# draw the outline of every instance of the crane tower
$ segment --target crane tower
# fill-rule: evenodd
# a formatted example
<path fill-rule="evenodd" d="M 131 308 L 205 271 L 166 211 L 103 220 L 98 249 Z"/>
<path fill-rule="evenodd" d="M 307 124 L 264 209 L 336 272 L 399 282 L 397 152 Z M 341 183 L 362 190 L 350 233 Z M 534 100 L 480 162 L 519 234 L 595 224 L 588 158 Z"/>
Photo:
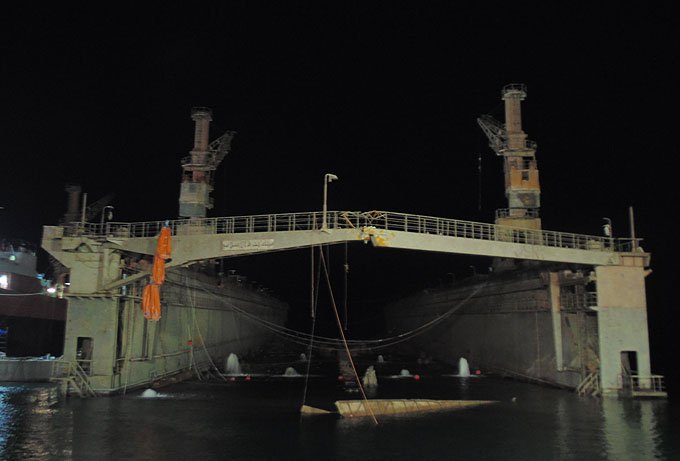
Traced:
<path fill-rule="evenodd" d="M 209 127 L 212 120 L 212 112 L 209 108 L 201 107 L 194 107 L 191 112 L 191 118 L 195 121 L 194 146 L 187 157 L 183 158 L 181 164 L 183 170 L 179 201 L 179 216 L 190 218 L 205 217 L 208 209 L 213 208 L 213 201 L 209 194 L 213 189 L 214 175 L 215 171 L 230 149 L 232 139 L 236 133 L 232 131 L 228 131 L 213 142 L 209 143 Z"/>
<path fill-rule="evenodd" d="M 536 143 L 527 140 L 527 136 L 522 129 L 521 108 L 521 101 L 526 98 L 526 87 L 522 84 L 509 84 L 502 89 L 502 98 L 505 104 L 505 125 L 488 115 L 478 117 L 478 123 L 488 138 L 491 149 L 499 156 L 504 158 L 505 193 L 508 204 L 507 208 L 496 210 L 496 224 L 533 229 L 541 229 L 541 222 L 539 214 L 540 202 L 540 193 L 539 174 L 535 157 Z"/>

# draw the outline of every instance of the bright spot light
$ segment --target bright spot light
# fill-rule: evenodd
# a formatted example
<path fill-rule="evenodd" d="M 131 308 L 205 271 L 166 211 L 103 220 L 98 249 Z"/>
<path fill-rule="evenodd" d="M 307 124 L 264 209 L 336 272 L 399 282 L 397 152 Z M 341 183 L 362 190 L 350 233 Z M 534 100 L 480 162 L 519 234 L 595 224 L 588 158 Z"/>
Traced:
<path fill-rule="evenodd" d="M 56 292 L 56 288 L 54 287 L 48 287 L 46 291 L 51 294 L 55 293 Z"/>
<path fill-rule="evenodd" d="M 0 288 L 3 289 L 7 289 L 8 287 L 8 276 L 4 274 L 0 275 Z"/>

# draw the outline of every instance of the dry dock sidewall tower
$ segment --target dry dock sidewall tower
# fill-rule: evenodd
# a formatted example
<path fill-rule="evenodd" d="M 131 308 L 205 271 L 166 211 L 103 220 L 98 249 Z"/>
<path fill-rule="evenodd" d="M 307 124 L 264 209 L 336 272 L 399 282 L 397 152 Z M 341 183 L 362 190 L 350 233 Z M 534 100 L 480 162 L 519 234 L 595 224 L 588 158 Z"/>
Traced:
<path fill-rule="evenodd" d="M 411 352 L 427 350 L 434 356 L 454 365 L 460 357 L 466 357 L 482 368 L 568 387 L 576 388 L 590 375 L 594 375 L 598 391 L 604 395 L 619 395 L 635 378 L 635 385 L 643 389 L 652 387 L 645 284 L 650 256 L 639 247 L 633 234 L 631 239 L 590 241 L 593 251 L 610 251 L 611 257 L 606 265 L 565 265 L 514 260 L 495 260 L 492 273 L 479 277 L 474 281 L 415 295 L 388 305 L 386 309 L 389 330 L 394 333 L 409 331 L 440 318 L 446 318 L 430 331 L 407 344 Z M 503 159 L 507 208 L 496 211 L 497 239 L 519 242 L 552 237 L 541 232 L 539 174 L 535 155 L 536 144 L 528 140 L 521 123 L 521 101 L 526 98 L 526 87 L 521 84 L 510 84 L 502 89 L 502 98 L 505 103 L 505 124 L 486 115 L 477 120 L 488 138 L 491 149 Z"/>
<path fill-rule="evenodd" d="M 42 247 L 68 270 L 69 285 L 65 295 L 68 302 L 63 361 L 81 366 L 93 390 L 101 394 L 113 393 L 148 385 L 166 379 L 178 379 L 213 366 L 222 367 L 222 362 L 231 352 L 241 356 L 255 350 L 271 338 L 273 332 L 261 324 L 284 325 L 289 306 L 236 276 L 210 275 L 211 261 L 196 262 L 190 267 L 170 267 L 160 290 L 162 315 L 159 321 L 153 321 L 145 317 L 141 309 L 142 289 L 152 281 L 148 261 L 155 255 L 156 239 L 150 237 L 144 247 L 133 253 L 125 250 L 122 243 L 131 236 L 133 224 L 123 223 L 111 228 L 110 223 L 96 224 L 78 221 L 77 202 L 69 200 L 68 222 L 62 226 L 44 226 Z M 197 107 L 192 112 L 195 128 L 194 149 L 182 161 L 183 179 L 180 189 L 180 215 L 186 218 L 186 222 L 174 231 L 188 234 L 202 234 L 204 222 L 200 220 L 213 205 L 209 196 L 215 169 L 226 152 L 233 132 L 219 138 L 215 150 L 207 141 L 211 110 Z"/>

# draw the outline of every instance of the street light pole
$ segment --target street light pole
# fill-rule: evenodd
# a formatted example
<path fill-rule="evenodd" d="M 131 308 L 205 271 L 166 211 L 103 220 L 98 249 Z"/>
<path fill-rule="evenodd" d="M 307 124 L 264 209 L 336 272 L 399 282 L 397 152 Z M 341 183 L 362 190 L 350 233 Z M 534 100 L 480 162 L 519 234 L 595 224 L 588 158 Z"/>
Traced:
<path fill-rule="evenodd" d="M 605 217 L 601 218 L 606 221 L 606 223 L 603 227 L 604 235 L 610 239 L 610 246 L 614 247 L 613 246 L 613 235 L 612 222 L 610 218 Z"/>
<path fill-rule="evenodd" d="M 322 231 L 327 231 L 328 227 L 327 226 L 327 185 L 334 180 L 339 180 L 338 176 L 328 173 L 324 177 L 323 205 L 322 220 Z"/>
<path fill-rule="evenodd" d="M 115 209 L 113 208 L 115 207 L 108 205 L 102 209 L 101 218 L 101 225 L 102 231 L 105 222 L 106 212 L 107 209 L 111 210 Z"/>

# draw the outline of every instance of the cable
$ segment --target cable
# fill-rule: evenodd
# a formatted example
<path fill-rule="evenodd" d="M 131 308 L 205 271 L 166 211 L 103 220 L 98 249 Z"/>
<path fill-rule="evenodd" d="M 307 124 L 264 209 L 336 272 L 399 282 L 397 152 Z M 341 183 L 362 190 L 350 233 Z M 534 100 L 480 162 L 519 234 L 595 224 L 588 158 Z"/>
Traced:
<path fill-rule="evenodd" d="M 312 291 L 311 300 L 312 301 L 311 308 L 311 316 L 312 322 L 311 329 L 311 333 L 308 351 L 308 357 L 303 393 L 302 407 L 305 407 L 307 393 L 309 376 L 311 367 L 312 354 L 316 320 L 316 311 L 318 303 L 318 288 L 319 274 L 321 265 L 321 261 L 320 259 L 317 271 L 316 283 L 315 285 L 314 270 L 314 247 L 313 245 L 311 255 L 312 264 L 311 267 L 311 293 Z M 301 419 L 303 414 L 301 411 L 300 415 Z"/>
<path fill-rule="evenodd" d="M 196 290 L 187 290 L 187 297 L 191 305 L 192 319 L 192 328 L 195 328 L 199 336 L 204 353 L 206 356 L 216 375 L 223 380 L 227 381 L 225 377 L 220 373 L 218 368 L 214 362 L 208 350 L 201 332 L 201 330 L 196 320 Z M 198 377 L 201 381 L 200 371 L 198 368 L 196 363 L 193 364 Z M 185 285 L 188 286 L 188 275 L 185 279 Z M 193 339 L 193 333 L 188 336 Z M 192 352 L 193 350 L 193 340 L 192 341 Z"/>
<path fill-rule="evenodd" d="M 349 271 L 348 256 L 348 243 L 349 242 L 345 241 L 344 250 L 345 250 L 344 255 L 344 294 L 343 298 L 344 306 L 344 330 L 347 331 L 348 327 L 348 275 Z"/>
<path fill-rule="evenodd" d="M 321 257 L 321 261 L 324 268 L 324 273 L 328 286 L 329 292 L 339 332 L 342 338 L 345 349 L 350 363 L 354 372 L 358 387 L 359 387 L 366 403 L 366 406 L 375 424 L 378 425 L 378 422 L 371 408 L 368 404 L 368 399 L 366 395 L 355 365 L 353 360 L 343 331 L 342 326 L 335 302 L 326 263 L 322 252 Z"/>
<path fill-rule="evenodd" d="M 391 337 L 374 340 L 346 340 L 350 344 L 355 344 L 363 349 L 377 350 L 389 347 L 411 339 L 416 336 L 421 334 L 437 324 L 445 320 L 458 310 L 482 289 L 486 286 L 486 282 L 479 286 L 458 304 L 439 316 L 424 324 L 412 330 Z M 301 345 L 307 345 L 310 335 L 306 333 L 291 329 L 259 318 L 241 309 L 234 304 L 220 297 L 221 302 L 246 318 L 255 322 L 281 336 L 289 338 L 294 342 Z M 317 348 L 330 348 L 334 350 L 342 350 L 342 341 L 335 338 L 322 337 L 314 336 L 315 342 L 318 343 Z M 198 288 L 212 294 L 219 295 L 211 290 L 199 286 Z"/>
<path fill-rule="evenodd" d="M 226 300 L 221 293 L 215 292 L 213 288 L 207 288 L 204 283 L 198 282 L 193 288 L 199 289 L 217 297 L 218 301 L 235 312 L 269 330 L 281 337 L 286 338 L 294 343 L 308 347 L 311 343 L 313 348 L 320 349 L 343 350 L 345 344 L 337 338 L 320 337 L 313 334 L 314 342 L 310 341 L 312 335 L 285 327 L 258 317 L 240 308 L 236 305 Z M 346 340 L 347 344 L 354 345 L 363 349 L 376 350 L 387 348 L 411 339 L 439 323 L 447 319 L 464 305 L 483 288 L 487 285 L 488 281 L 479 286 L 465 298 L 446 312 L 418 327 L 395 336 L 373 340 Z M 318 287 L 319 277 L 317 281 L 317 288 L 316 293 L 317 301 L 319 292 Z M 323 255 L 322 249 L 319 255 Z"/>

